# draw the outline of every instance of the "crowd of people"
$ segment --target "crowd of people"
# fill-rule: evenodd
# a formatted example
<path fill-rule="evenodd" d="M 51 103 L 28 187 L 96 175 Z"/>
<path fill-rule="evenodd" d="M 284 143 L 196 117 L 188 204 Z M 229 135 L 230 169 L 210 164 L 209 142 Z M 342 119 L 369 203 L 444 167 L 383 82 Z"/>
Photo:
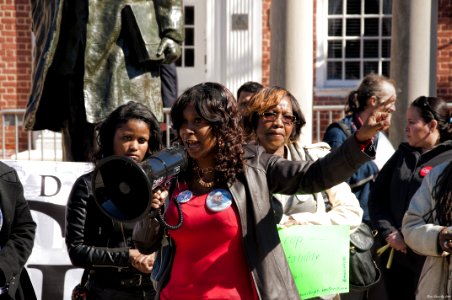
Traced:
<path fill-rule="evenodd" d="M 96 202 L 93 184 L 93 172 L 81 176 L 74 184 L 67 203 L 66 220 L 66 245 L 72 265 L 85 269 L 80 282 L 91 299 L 300 299 L 299 294 L 278 235 L 278 228 L 299 225 L 349 225 L 352 233 L 363 221 L 376 232 L 376 245 L 390 248 L 380 257 L 373 253 L 383 275 L 377 287 L 357 293 L 323 295 L 321 299 L 411 299 L 450 295 L 449 256 L 452 251 L 452 158 L 452 119 L 446 102 L 438 98 L 422 96 L 414 99 L 406 112 L 406 140 L 396 150 L 382 147 L 389 144 L 385 133 L 389 127 L 397 96 L 395 83 L 384 76 L 370 74 L 364 78 L 356 91 L 352 91 L 347 100 L 344 119 L 330 125 L 324 134 L 324 141 L 313 144 L 303 140 L 302 130 L 307 121 L 296 98 L 284 88 L 247 81 L 237 92 L 237 98 L 222 84 L 211 82 L 200 83 L 184 91 L 171 105 L 171 119 L 175 143 L 183 146 L 188 164 L 166 185 L 160 185 L 151 192 L 150 209 L 139 221 L 124 222 L 108 216 Z M 163 148 L 160 123 L 148 106 L 131 101 L 116 108 L 96 127 L 97 145 L 91 153 L 94 166 L 113 156 L 127 157 L 131 164 L 140 164 Z M 1 253 L 15 263 L 0 262 L 0 300 L 8 293 L 18 299 L 35 299 L 34 293 L 28 296 L 29 288 L 20 288 L 30 283 L 24 266 L 33 246 L 35 225 L 23 197 L 23 190 L 14 171 L 0 165 L 1 192 L 0 221 L 12 210 L 16 211 L 10 236 L 2 236 Z M 177 228 L 163 224 L 157 216 L 158 211 L 167 225 L 182 222 Z M 390 259 L 392 263 L 389 269 L 385 262 Z M 20 284 L 10 276 L 20 277 Z M 145 237 L 138 242 L 136 236 Z"/>
<path fill-rule="evenodd" d="M 95 200 L 96 170 L 80 177 L 74 183 L 67 202 L 65 240 L 72 266 L 84 269 L 80 284 L 74 292 L 73 299 L 183 299 L 299 299 L 300 295 L 279 238 L 278 229 L 299 225 L 349 225 L 351 234 L 364 223 L 376 232 L 373 255 L 383 275 L 378 284 L 364 291 L 323 295 L 323 299 L 345 300 L 450 298 L 452 283 L 450 257 L 452 250 L 452 118 L 445 102 L 435 97 L 422 96 L 413 100 L 406 113 L 406 141 L 394 149 L 386 135 L 397 98 L 396 83 L 383 76 L 372 74 L 365 76 L 356 90 L 351 92 L 346 101 L 345 117 L 327 128 L 322 142 L 312 144 L 302 138 L 302 129 L 307 122 L 296 98 L 286 89 L 252 81 L 244 83 L 237 91 L 237 99 L 223 84 L 207 82 L 190 87 L 178 96 L 176 61 L 180 56 L 185 34 L 182 1 L 56 1 L 53 6 L 42 0 L 32 1 L 32 21 L 36 47 L 31 92 L 23 125 L 30 130 L 49 129 L 63 133 L 63 156 L 70 161 L 92 161 L 95 167 L 116 156 L 138 166 L 163 149 L 162 130 L 163 108 L 171 108 L 172 140 L 183 147 L 187 165 L 166 184 L 149 191 L 149 209 L 140 220 L 126 222 L 110 217 Z M 36 299 L 25 265 L 33 247 L 36 226 L 23 195 L 23 188 L 14 170 L 0 163 L 0 299 Z M 137 195 L 120 181 L 114 195 Z M 388 250 L 379 256 L 380 246 Z M 135 205 L 124 200 L 124 207 Z"/>
<path fill-rule="evenodd" d="M 414 100 L 410 105 L 406 113 L 407 125 L 405 129 L 406 141 L 402 143 L 380 171 L 371 190 L 368 204 L 372 227 L 377 230 L 381 244 L 388 244 L 394 251 L 391 268 L 382 268 L 385 282 L 388 299 L 411 299 L 416 291 L 421 271 L 424 265 L 425 256 L 416 253 L 416 249 L 407 245 L 402 229 L 402 221 L 413 196 L 430 170 L 436 166 L 452 159 L 452 124 L 450 124 L 450 115 L 446 102 L 435 97 L 427 97 L 423 96 Z M 387 261 L 391 252 L 387 250 L 381 257 L 383 262 Z"/>
<path fill-rule="evenodd" d="M 178 230 L 171 230 L 160 226 L 164 234 L 156 236 L 157 240 L 168 235 L 175 247 L 171 260 L 156 286 L 159 299 L 221 299 L 298 299 L 299 295 L 279 240 L 273 203 L 271 195 L 276 194 L 289 195 L 305 193 L 315 194 L 330 188 L 344 181 L 363 163 L 370 160 L 374 156 L 371 139 L 379 131 L 389 127 L 388 112 L 377 112 L 364 123 L 362 127 L 339 148 L 316 161 L 298 160 L 287 160 L 280 156 L 269 153 L 257 143 L 244 144 L 240 116 L 237 112 L 237 103 L 231 92 L 221 84 L 206 82 L 188 89 L 177 99 L 171 110 L 171 117 L 178 141 L 186 147 L 190 166 L 176 179 L 168 190 L 169 197 L 165 199 L 162 193 L 152 199 L 155 205 L 165 205 L 165 218 L 169 224 L 177 224 L 178 214 L 174 201 L 164 201 L 171 198 L 180 203 L 183 216 L 183 224 Z M 276 111 L 271 112 L 264 109 L 252 112 L 251 118 L 258 122 L 257 126 L 269 127 L 273 124 L 290 128 L 294 123 L 296 117 L 286 109 L 283 113 Z M 222 194 L 224 205 L 219 209 L 214 205 L 209 205 L 209 199 L 218 193 Z"/>

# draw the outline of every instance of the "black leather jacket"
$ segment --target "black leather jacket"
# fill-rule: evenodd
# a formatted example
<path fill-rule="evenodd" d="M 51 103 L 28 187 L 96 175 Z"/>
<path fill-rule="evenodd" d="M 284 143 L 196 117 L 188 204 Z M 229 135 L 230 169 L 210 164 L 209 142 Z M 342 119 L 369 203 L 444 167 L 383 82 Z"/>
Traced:
<path fill-rule="evenodd" d="M 119 285 L 121 281 L 131 279 L 142 281 L 140 274 L 150 279 L 149 275 L 142 274 L 130 265 L 129 260 L 129 248 L 135 248 L 131 236 L 132 236 L 133 224 L 127 223 L 120 223 L 111 219 L 104 214 L 95 203 L 91 184 L 92 172 L 78 178 L 74 184 L 67 203 L 66 220 L 66 235 L 65 239 L 68 252 L 71 261 L 74 266 L 82 268 L 90 272 L 90 282 L 98 281 L 102 281 L 100 285 L 109 287 Z"/>
<path fill-rule="evenodd" d="M 323 158 L 314 162 L 302 161 L 289 161 L 277 156 L 269 155 L 263 148 L 253 145 L 246 146 L 245 158 L 246 164 L 244 176 L 239 175 L 236 180 L 229 188 L 238 211 L 248 265 L 257 289 L 260 299 L 299 299 L 299 295 L 286 260 L 279 238 L 269 195 L 274 193 L 287 194 L 312 193 L 324 190 L 345 180 L 363 163 L 371 158 L 361 151 L 353 137 L 351 137 L 340 147 Z M 165 276 L 156 284 L 158 293 L 164 285 L 168 276 Z M 153 245 L 153 240 L 147 246 Z M 169 271 L 164 273 L 169 275 Z"/>
<path fill-rule="evenodd" d="M 434 167 L 444 162 L 452 159 L 452 141 L 448 140 L 438 145 L 429 151 L 422 153 L 416 148 L 412 147 L 406 142 L 400 144 L 397 150 L 387 162 L 380 172 L 373 186 L 369 199 L 369 210 L 373 228 L 377 230 L 382 241 L 392 232 L 401 230 L 402 222 L 404 215 L 408 208 L 412 197 L 419 188 L 426 173 L 420 172 L 426 167 Z"/>
<path fill-rule="evenodd" d="M 3 222 L 0 233 L 0 249 L 1 253 L 0 262 L 0 287 L 8 286 L 8 297 L 5 293 L 0 298 L 3 299 L 31 300 L 36 298 L 27 270 L 24 266 L 31 254 L 34 243 L 36 224 L 33 219 L 27 202 L 24 196 L 23 187 L 15 170 L 0 161 L 0 213 L 2 214 Z"/>

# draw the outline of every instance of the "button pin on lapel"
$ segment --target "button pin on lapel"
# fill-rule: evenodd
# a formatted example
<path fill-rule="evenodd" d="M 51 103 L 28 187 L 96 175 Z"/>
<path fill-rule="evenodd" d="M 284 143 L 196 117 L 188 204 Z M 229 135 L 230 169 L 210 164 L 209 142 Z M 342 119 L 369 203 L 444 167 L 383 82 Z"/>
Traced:
<path fill-rule="evenodd" d="M 426 166 L 424 167 L 420 170 L 419 175 L 422 177 L 424 177 L 431 171 L 432 167 L 433 166 Z"/>

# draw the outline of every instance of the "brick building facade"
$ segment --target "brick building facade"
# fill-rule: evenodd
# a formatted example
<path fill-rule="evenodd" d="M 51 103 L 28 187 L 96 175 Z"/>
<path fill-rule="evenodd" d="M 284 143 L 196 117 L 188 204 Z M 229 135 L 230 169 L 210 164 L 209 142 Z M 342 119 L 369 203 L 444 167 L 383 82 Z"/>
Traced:
<path fill-rule="evenodd" d="M 3 0 L 0 4 L 0 102 L 0 109 L 11 108 L 22 108 L 26 106 L 28 99 L 31 83 L 32 44 L 31 43 L 31 20 L 30 5 L 28 0 Z"/>
<path fill-rule="evenodd" d="M 437 96 L 449 102 L 452 102 L 452 0 L 438 0 L 438 21 L 437 44 Z M 270 81 L 270 46 L 271 32 L 269 19 L 270 13 L 271 0 L 263 0 L 263 21 L 262 25 L 263 29 L 262 50 L 263 55 L 262 62 L 262 82 L 267 85 Z M 345 100 L 341 98 L 339 100 L 335 97 L 315 97 L 315 104 L 340 104 Z M 316 29 L 315 15 L 313 27 L 315 33 Z M 315 48 L 313 44 L 314 51 L 314 55 L 313 59 L 315 64 Z M 314 0 L 314 15 L 316 10 Z M 315 38 L 316 38 L 314 33 L 314 44 L 316 43 Z"/>
<path fill-rule="evenodd" d="M 32 43 L 31 26 L 31 6 L 29 0 L 1 0 L 0 5 L 0 110 L 20 108 L 25 108 L 27 103 L 31 84 Z M 438 0 L 437 64 L 437 96 L 452 103 L 452 0 Z M 262 25 L 262 81 L 265 85 L 270 83 L 270 42 L 271 38 L 270 19 L 270 12 L 271 0 L 263 0 Z M 316 96 L 314 91 L 314 104 L 344 104 L 344 96 Z M 13 132 L 10 132 L 10 127 L 14 124 L 14 120 L 7 116 L 3 116 L 2 121 L 6 121 L 6 137 L 4 143 L 7 148 L 15 143 Z M 325 115 L 321 115 L 322 129 L 329 123 Z M 314 54 L 313 59 L 315 64 L 315 34 L 314 37 Z M 22 137 L 21 144 L 25 141 L 27 137 Z M 314 20 L 314 33 L 316 30 L 316 25 Z M 316 10 L 314 1 L 314 14 Z M 335 117 L 340 117 L 338 113 Z"/>
<path fill-rule="evenodd" d="M 452 0 L 438 0 L 437 33 L 437 96 L 452 104 Z M 263 14 L 262 26 L 263 30 L 262 37 L 262 81 L 264 85 L 268 85 L 270 81 L 270 43 L 271 37 L 270 14 L 270 9 L 272 0 L 263 0 Z M 314 105 L 341 105 L 345 103 L 345 99 L 343 95 L 337 96 L 332 95 L 326 96 L 321 96 L 317 95 L 314 89 L 314 97 L 313 101 Z M 327 112 L 320 112 L 320 137 L 322 137 L 324 131 L 330 122 L 330 117 Z M 316 10 L 316 0 L 314 0 L 314 8 L 313 29 L 314 33 L 313 48 L 313 58 L 314 66 L 316 65 L 315 56 L 316 58 Z M 333 120 L 342 118 L 342 111 L 333 112 Z M 316 126 L 313 126 L 313 142 L 319 141 L 316 138 L 317 134 L 316 130 Z M 314 125 L 318 122 L 316 114 L 313 118 Z M 314 67 L 314 78 L 316 71 Z"/>
<path fill-rule="evenodd" d="M 2 0 L 0 3 L 0 112 L 9 109 L 24 108 L 27 104 L 31 83 L 32 57 L 31 28 L 31 6 L 28 0 Z M 0 132 L 1 135 L 5 134 L 4 141 L 2 138 L 2 147 L 9 149 L 14 148 L 16 144 L 14 127 L 16 120 L 13 115 L 4 114 L 0 119 L 5 125 L 5 132 Z M 26 143 L 26 134 L 20 134 L 20 141 L 21 149 Z M 19 123 L 22 120 L 18 119 Z"/>

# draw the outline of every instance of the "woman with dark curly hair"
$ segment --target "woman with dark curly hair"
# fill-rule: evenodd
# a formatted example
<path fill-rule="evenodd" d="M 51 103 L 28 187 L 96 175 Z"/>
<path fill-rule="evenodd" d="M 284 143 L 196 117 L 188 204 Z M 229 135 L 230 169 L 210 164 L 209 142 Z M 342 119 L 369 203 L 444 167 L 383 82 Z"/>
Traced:
<path fill-rule="evenodd" d="M 186 90 L 173 105 L 171 111 L 172 122 L 179 141 L 186 148 L 190 167 L 178 176 L 168 191 L 169 197 L 166 202 L 165 221 L 170 224 L 177 224 L 178 218 L 175 201 L 180 203 L 183 219 L 180 229 L 165 229 L 176 249 L 171 264 L 166 265 L 166 270 L 153 270 L 163 274 L 155 283 L 160 299 L 299 299 L 299 295 L 286 260 L 279 238 L 269 195 L 273 193 L 289 194 L 318 192 L 342 181 L 364 162 L 370 160 L 365 146 L 370 140 L 378 131 L 389 125 L 386 121 L 387 114 L 382 113 L 372 118 L 338 150 L 315 162 L 291 161 L 267 153 L 257 145 L 244 146 L 236 101 L 228 89 L 218 83 L 202 83 Z M 153 199 L 154 204 L 165 199 L 156 195 Z M 260 114 L 258 118 L 266 117 Z"/>
<path fill-rule="evenodd" d="M 121 299 L 146 300 L 153 299 L 155 294 L 152 285 L 150 275 L 154 259 L 153 253 L 146 255 L 138 251 L 132 240 L 133 224 L 112 220 L 101 211 L 94 199 L 92 184 L 93 171 L 78 178 L 72 188 L 67 205 L 66 222 L 66 243 L 69 256 L 73 265 L 84 269 L 83 282 L 88 288 L 88 299 Z M 125 156 L 138 163 L 144 160 L 154 152 L 162 148 L 162 142 L 159 124 L 152 112 L 143 104 L 131 101 L 115 109 L 100 125 L 98 132 L 98 150 L 94 157 L 95 165 L 102 159 L 114 155 Z M 112 172 L 112 176 L 119 175 Z"/>
<path fill-rule="evenodd" d="M 450 288 L 452 284 L 452 279 L 450 275 L 452 271 L 452 264 L 450 264 L 450 255 L 452 252 L 452 160 L 434 168 L 425 178 L 420 187 L 411 199 L 410 205 L 403 219 L 402 230 L 406 243 L 416 252 L 426 257 L 417 287 L 416 299 L 422 299 L 435 298 L 446 299 L 451 298 L 452 293 Z"/>

